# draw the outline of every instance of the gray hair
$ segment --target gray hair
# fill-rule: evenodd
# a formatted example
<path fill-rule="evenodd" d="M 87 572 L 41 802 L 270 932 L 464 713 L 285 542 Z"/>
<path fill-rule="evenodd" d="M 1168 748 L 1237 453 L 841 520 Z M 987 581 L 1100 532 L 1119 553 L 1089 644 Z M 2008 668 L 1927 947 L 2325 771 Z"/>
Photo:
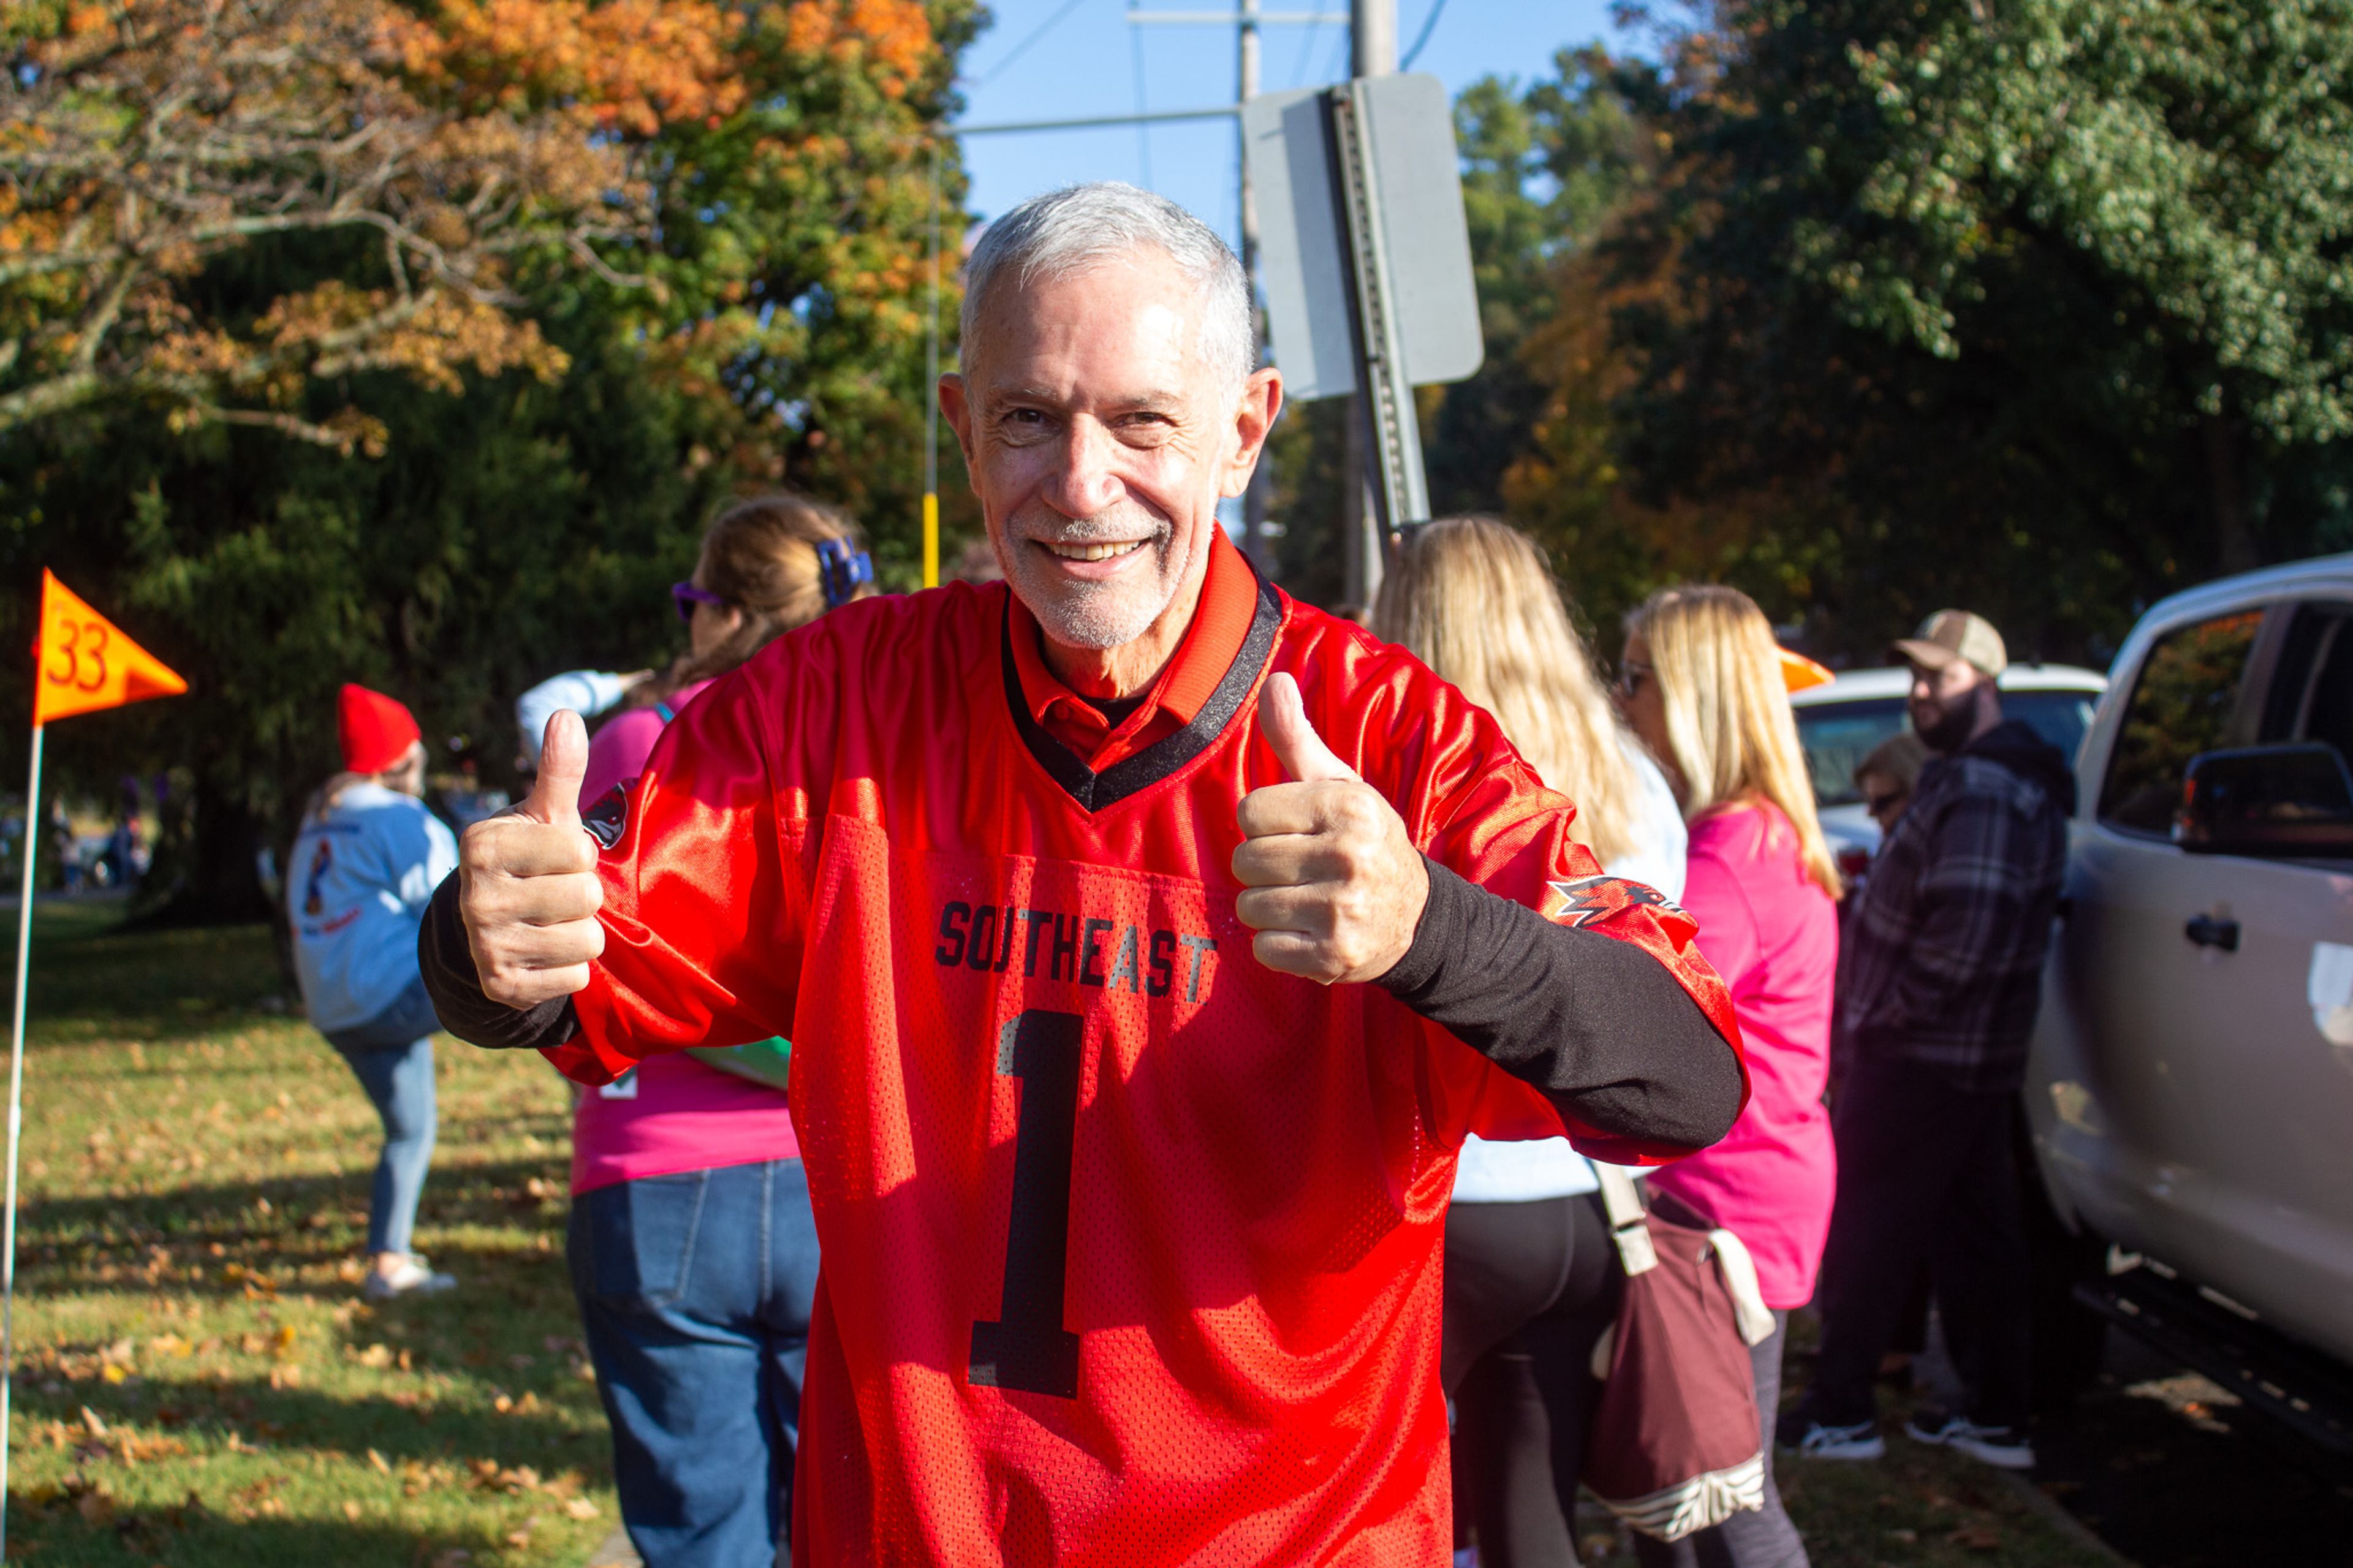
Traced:
<path fill-rule="evenodd" d="M 1017 289 L 1039 280 L 1063 278 L 1148 248 L 1161 250 L 1196 285 L 1204 309 L 1198 352 L 1237 391 L 1254 367 L 1256 338 L 1250 286 L 1239 260 L 1218 235 L 1184 208 L 1161 196 L 1116 181 L 1077 184 L 1029 199 L 987 226 L 968 259 L 960 327 L 963 343 L 974 344 L 982 307 L 990 290 L 1008 271 Z"/>

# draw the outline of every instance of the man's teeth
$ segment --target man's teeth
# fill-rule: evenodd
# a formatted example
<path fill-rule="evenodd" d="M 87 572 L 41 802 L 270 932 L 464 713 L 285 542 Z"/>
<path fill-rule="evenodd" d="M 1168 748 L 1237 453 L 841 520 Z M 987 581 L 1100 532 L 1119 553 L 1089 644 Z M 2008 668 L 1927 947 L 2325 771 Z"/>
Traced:
<path fill-rule="evenodd" d="M 1047 543 L 1045 547 L 1060 558 L 1076 562 L 1096 562 L 1122 556 L 1142 547 L 1143 540 L 1115 542 Z"/>

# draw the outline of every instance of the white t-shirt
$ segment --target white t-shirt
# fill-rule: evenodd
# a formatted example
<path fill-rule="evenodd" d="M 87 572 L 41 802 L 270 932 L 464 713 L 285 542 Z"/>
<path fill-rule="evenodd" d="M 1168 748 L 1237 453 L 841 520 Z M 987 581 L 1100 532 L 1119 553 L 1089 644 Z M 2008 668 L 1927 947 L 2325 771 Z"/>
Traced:
<path fill-rule="evenodd" d="M 1599 1184 L 1588 1162 L 1564 1138 L 1518 1142 L 1492 1142 L 1467 1136 L 1461 1152 L 1452 1200 L 1457 1203 L 1526 1202 L 1595 1191 Z M 1648 885 L 1676 902 L 1683 895 L 1688 839 L 1685 824 L 1663 773 L 1637 742 L 1622 740 L 1628 762 L 1639 782 L 1631 826 L 1633 841 L 1628 850 L 1604 867 L 1607 873 Z"/>

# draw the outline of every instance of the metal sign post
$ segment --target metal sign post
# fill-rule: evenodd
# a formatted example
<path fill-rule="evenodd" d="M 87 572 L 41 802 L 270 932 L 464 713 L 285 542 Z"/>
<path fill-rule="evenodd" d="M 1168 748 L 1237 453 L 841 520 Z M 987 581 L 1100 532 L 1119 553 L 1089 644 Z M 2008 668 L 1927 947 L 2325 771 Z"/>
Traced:
<path fill-rule="evenodd" d="M 1430 506 L 1412 388 L 1463 379 L 1480 367 L 1483 348 L 1449 99 L 1438 78 L 1409 73 L 1359 79 L 1342 87 L 1261 96 L 1243 108 L 1244 138 L 1258 201 L 1261 273 L 1275 362 L 1282 368 L 1287 396 L 1300 401 L 1354 395 L 1362 397 L 1377 527 L 1364 550 L 1352 550 L 1352 595 L 1377 587 L 1380 542 L 1407 524 L 1428 520 Z"/>
<path fill-rule="evenodd" d="M 1350 269 L 1354 310 L 1356 374 L 1375 463 L 1373 491 L 1379 535 L 1392 535 L 1408 523 L 1428 521 L 1430 510 L 1423 458 L 1388 249 L 1379 216 L 1383 210 L 1380 173 L 1370 144 L 1375 130 L 1368 101 L 1375 80 L 1358 79 L 1324 95 L 1324 107 Z M 1367 592 L 1377 589 L 1377 568 L 1368 560 L 1365 573 Z"/>

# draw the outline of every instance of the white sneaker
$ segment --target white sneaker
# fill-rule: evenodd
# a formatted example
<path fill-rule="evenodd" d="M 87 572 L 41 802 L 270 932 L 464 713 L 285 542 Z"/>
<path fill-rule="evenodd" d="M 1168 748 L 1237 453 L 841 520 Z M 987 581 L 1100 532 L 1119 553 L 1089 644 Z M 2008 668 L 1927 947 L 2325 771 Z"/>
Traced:
<path fill-rule="evenodd" d="M 1877 1460 L 1884 1456 L 1885 1446 L 1873 1421 L 1847 1426 L 1827 1426 L 1809 1420 L 1792 1443 L 1788 1444 L 1801 1457 L 1833 1460 L 1860 1461 Z"/>
<path fill-rule="evenodd" d="M 410 1254 L 389 1274 L 370 1268 L 363 1287 L 363 1295 L 366 1300 L 380 1301 L 412 1295 L 438 1293 L 453 1289 L 457 1282 L 452 1275 L 434 1272 L 421 1255 Z"/>
<path fill-rule="evenodd" d="M 1949 1447 L 1991 1466 L 2010 1470 L 2031 1470 L 2036 1462 L 2031 1441 L 2010 1426 L 1983 1426 L 1964 1417 L 1926 1410 L 1906 1423 L 1906 1434 L 1920 1442 Z"/>

